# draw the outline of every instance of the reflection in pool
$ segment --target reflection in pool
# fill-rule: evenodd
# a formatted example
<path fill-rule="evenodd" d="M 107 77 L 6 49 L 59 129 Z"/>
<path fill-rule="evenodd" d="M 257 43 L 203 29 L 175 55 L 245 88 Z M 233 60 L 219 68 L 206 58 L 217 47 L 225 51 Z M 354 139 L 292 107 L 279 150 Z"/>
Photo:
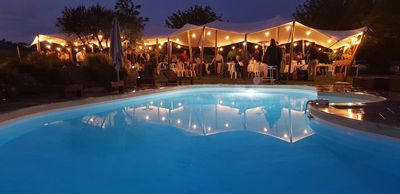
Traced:
<path fill-rule="evenodd" d="M 400 145 L 398 141 L 387 140 L 342 129 L 310 120 L 304 116 L 304 107 L 307 100 L 318 98 L 314 90 L 279 88 L 254 89 L 214 87 L 215 88 L 187 89 L 61 111 L 35 117 L 0 127 L 0 194 L 19 193 L 94 193 L 98 194 L 115 193 L 295 193 L 391 193 L 397 192 L 397 184 L 400 180 Z"/>
<path fill-rule="evenodd" d="M 128 126 L 137 125 L 141 123 L 147 123 L 174 127 L 192 135 L 207 136 L 225 132 L 240 131 L 250 131 L 274 137 L 292 143 L 314 134 L 308 126 L 304 117 L 304 105 L 308 98 L 301 98 L 280 96 L 275 94 L 260 94 L 251 96 L 238 96 L 234 94 L 226 94 L 214 96 L 209 96 L 205 94 L 201 95 L 195 95 L 187 95 L 176 98 L 157 99 L 142 103 L 129 105 L 124 107 L 120 110 L 105 113 L 101 115 L 87 115 L 82 118 L 82 123 L 101 128 L 114 128 L 118 125 L 124 125 Z"/>

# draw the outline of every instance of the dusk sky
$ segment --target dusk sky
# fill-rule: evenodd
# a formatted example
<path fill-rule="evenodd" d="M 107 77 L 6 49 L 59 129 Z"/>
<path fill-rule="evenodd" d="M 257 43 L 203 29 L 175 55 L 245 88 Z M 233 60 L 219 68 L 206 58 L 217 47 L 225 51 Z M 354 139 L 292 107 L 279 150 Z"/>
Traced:
<path fill-rule="evenodd" d="M 135 0 L 134 3 L 142 5 L 141 15 L 150 19 L 147 24 L 152 26 L 157 25 L 164 25 L 164 20 L 174 11 L 185 9 L 195 4 L 204 5 L 210 5 L 217 13 L 222 15 L 223 19 L 233 22 L 237 22 L 258 21 L 267 19 L 279 15 L 286 17 L 291 17 L 293 12 L 298 4 L 302 3 L 304 0 L 236 0 Z M 112 8 L 117 0 L 13 0 L 6 3 L 3 2 L 0 8 L 0 39 L 5 38 L 9 40 L 17 42 L 22 41 L 29 43 L 37 33 L 45 34 L 59 32 L 55 25 L 56 20 L 65 6 L 90 5 L 97 3 Z"/>

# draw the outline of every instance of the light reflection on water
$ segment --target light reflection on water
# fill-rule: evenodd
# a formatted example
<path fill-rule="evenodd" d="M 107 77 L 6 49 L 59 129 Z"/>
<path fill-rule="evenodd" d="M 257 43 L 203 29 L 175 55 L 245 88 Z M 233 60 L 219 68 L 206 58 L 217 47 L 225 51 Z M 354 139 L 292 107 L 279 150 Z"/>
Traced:
<path fill-rule="evenodd" d="M 114 128 L 118 125 L 137 126 L 145 123 L 159 125 L 160 127 L 167 126 L 171 126 L 181 130 L 190 135 L 207 136 L 225 132 L 244 131 L 249 131 L 277 138 L 287 142 L 293 143 L 310 136 L 315 133 L 308 125 L 304 115 L 304 106 L 306 101 L 313 97 L 292 95 L 288 96 L 280 94 L 268 93 L 257 93 L 253 91 L 242 93 L 219 93 L 212 95 L 208 94 L 190 95 L 186 95 L 174 98 L 154 99 L 143 103 L 135 103 L 120 109 L 96 115 L 86 115 L 81 119 L 82 123 L 95 127 L 104 128 Z"/>

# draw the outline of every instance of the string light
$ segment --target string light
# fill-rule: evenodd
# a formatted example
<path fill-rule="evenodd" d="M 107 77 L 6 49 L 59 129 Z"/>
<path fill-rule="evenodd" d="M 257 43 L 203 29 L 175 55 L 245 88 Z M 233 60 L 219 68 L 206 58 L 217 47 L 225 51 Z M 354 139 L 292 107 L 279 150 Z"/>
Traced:
<path fill-rule="evenodd" d="M 235 50 L 235 46 L 232 46 L 231 49 L 234 50 Z"/>
<path fill-rule="evenodd" d="M 192 35 L 192 38 L 196 38 L 196 34 L 194 32 Z"/>
<path fill-rule="evenodd" d="M 139 49 L 142 50 L 144 48 L 141 46 L 139 46 Z"/>
<path fill-rule="evenodd" d="M 177 45 L 177 48 L 180 49 L 181 47 L 181 45 Z"/>
<path fill-rule="evenodd" d="M 176 42 L 180 42 L 180 39 L 178 38 L 177 37 Z"/>
<path fill-rule="evenodd" d="M 268 132 L 268 129 L 266 128 L 263 129 L 264 132 Z"/>
<path fill-rule="evenodd" d="M 257 45 L 255 45 L 254 48 L 257 49 L 260 47 Z"/>
<path fill-rule="evenodd" d="M 209 36 L 211 36 L 211 31 L 208 31 L 207 34 Z"/>
<path fill-rule="evenodd" d="M 326 41 L 329 43 L 331 43 L 333 41 L 330 39 Z"/>
<path fill-rule="evenodd" d="M 268 36 L 271 34 L 269 32 L 265 32 L 265 36 L 269 37 Z"/>
<path fill-rule="evenodd" d="M 149 50 L 152 50 L 152 47 L 148 47 Z"/>
<path fill-rule="evenodd" d="M 291 26 L 286 26 L 286 31 L 289 31 L 291 28 Z"/>
<path fill-rule="evenodd" d="M 74 42 L 74 46 L 78 46 L 78 42 Z"/>
<path fill-rule="evenodd" d="M 245 46 L 248 44 L 245 42 L 242 43 L 244 47 Z"/>
<path fill-rule="evenodd" d="M 311 44 L 308 42 L 307 41 L 306 46 L 309 46 Z"/>
<path fill-rule="evenodd" d="M 219 47 L 219 51 L 223 51 L 223 50 L 222 46 L 220 49 Z"/>
<path fill-rule="evenodd" d="M 294 43 L 295 48 L 297 45 L 297 43 Z"/>
<path fill-rule="evenodd" d="M 71 51 L 71 48 L 67 48 L 67 51 Z"/>
<path fill-rule="evenodd" d="M 51 49 L 51 45 L 46 45 L 47 50 L 48 49 Z"/>
<path fill-rule="evenodd" d="M 306 34 L 308 37 L 311 33 L 311 31 L 307 31 Z"/>
<path fill-rule="evenodd" d="M 57 51 L 61 51 L 61 48 L 59 47 L 56 48 Z"/>
<path fill-rule="evenodd" d="M 182 121 L 178 119 L 176 122 L 178 123 L 176 124 L 180 124 L 181 122 Z"/>
<path fill-rule="evenodd" d="M 228 36 L 226 36 L 225 39 L 228 40 L 231 38 Z"/>

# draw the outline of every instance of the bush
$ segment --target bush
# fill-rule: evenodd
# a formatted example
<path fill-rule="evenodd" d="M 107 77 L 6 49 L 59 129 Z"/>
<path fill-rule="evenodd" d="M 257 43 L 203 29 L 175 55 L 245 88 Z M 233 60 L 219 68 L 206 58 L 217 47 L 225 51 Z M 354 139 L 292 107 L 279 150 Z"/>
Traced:
<path fill-rule="evenodd" d="M 106 86 L 110 85 L 111 81 L 116 81 L 117 79 L 117 73 L 115 69 L 112 65 L 112 63 L 111 58 L 107 55 L 102 53 L 98 53 L 96 54 L 91 54 L 87 55 L 86 60 L 83 66 L 84 71 L 86 76 L 86 80 L 92 84 L 96 85 L 97 86 Z M 120 79 L 123 80 L 127 77 L 127 71 L 124 67 L 120 71 Z"/>

